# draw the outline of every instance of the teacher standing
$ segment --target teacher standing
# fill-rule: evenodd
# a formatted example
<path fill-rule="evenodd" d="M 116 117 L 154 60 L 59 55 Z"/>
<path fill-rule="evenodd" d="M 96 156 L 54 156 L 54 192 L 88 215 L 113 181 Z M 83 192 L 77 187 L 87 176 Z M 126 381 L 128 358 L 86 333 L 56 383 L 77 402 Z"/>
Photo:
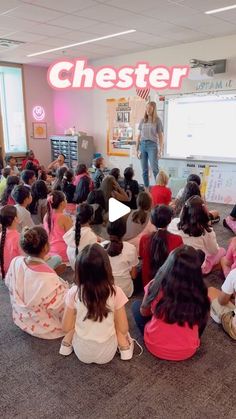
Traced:
<path fill-rule="evenodd" d="M 144 118 L 140 122 L 138 128 L 140 132 L 138 137 L 137 146 L 137 156 L 141 159 L 142 173 L 145 188 L 149 188 L 149 174 L 148 161 L 149 161 L 155 180 L 159 171 L 158 162 L 158 158 L 160 158 L 163 153 L 164 140 L 163 133 L 163 126 L 161 121 L 157 114 L 156 106 L 156 102 L 149 102 L 146 107 Z"/>

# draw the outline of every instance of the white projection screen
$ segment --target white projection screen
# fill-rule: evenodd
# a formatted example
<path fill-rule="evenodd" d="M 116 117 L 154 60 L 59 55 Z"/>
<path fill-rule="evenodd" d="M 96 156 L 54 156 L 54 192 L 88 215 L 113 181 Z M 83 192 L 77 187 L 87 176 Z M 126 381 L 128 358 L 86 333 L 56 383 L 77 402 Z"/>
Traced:
<path fill-rule="evenodd" d="M 236 161 L 236 94 L 220 93 L 215 93 L 206 95 L 200 94 L 187 95 L 179 97 L 171 97 L 165 100 L 165 142 L 166 146 L 165 153 L 166 157 L 175 158 L 184 158 L 188 157 L 192 158 L 209 160 L 224 161 Z"/>

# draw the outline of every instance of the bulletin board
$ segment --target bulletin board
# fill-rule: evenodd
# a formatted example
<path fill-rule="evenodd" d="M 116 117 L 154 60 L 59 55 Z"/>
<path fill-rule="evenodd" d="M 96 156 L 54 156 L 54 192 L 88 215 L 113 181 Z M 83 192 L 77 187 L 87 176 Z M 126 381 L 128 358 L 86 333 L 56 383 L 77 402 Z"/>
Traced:
<path fill-rule="evenodd" d="M 110 156 L 129 156 L 131 147 L 136 145 L 137 139 L 139 133 L 138 128 L 140 120 L 143 118 L 146 105 L 146 101 L 138 97 L 129 97 L 131 98 L 107 99 L 107 154 Z"/>
<path fill-rule="evenodd" d="M 215 167 L 206 167 L 203 176 L 203 185 L 204 189 L 205 197 L 208 202 L 220 203 L 236 205 L 236 190 L 235 186 L 236 182 L 236 167 L 232 164 L 231 168 Z"/>

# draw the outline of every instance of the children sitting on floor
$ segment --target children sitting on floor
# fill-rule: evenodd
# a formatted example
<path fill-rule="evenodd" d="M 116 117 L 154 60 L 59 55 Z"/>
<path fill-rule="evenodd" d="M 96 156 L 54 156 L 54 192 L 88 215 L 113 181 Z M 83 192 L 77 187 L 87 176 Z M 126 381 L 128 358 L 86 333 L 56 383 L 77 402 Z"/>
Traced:
<path fill-rule="evenodd" d="M 126 230 L 126 223 L 123 218 L 119 218 L 119 219 L 113 222 L 108 222 L 107 228 L 107 232 L 109 236 L 109 241 L 101 243 L 106 250 L 108 254 L 110 261 L 115 282 L 123 291 L 128 298 L 132 296 L 134 289 L 133 281 L 136 277 L 136 268 L 138 264 L 138 259 L 137 252 L 135 246 L 131 244 L 124 241 L 123 240 Z"/>
<path fill-rule="evenodd" d="M 88 364 L 92 363 L 103 364 L 110 362 L 114 357 L 119 347 L 120 356 L 122 360 L 129 360 L 133 357 L 134 342 L 129 333 L 128 322 L 125 309 L 125 305 L 128 300 L 121 288 L 115 285 L 111 267 L 107 253 L 99 244 L 94 244 L 85 247 L 81 252 L 77 258 L 75 268 L 75 284 L 69 291 L 66 296 L 65 303 L 65 310 L 63 318 L 63 329 L 67 334 L 63 340 L 60 350 L 60 354 L 65 355 L 69 355 L 73 350 L 80 361 Z"/>
<path fill-rule="evenodd" d="M 236 237 L 232 238 L 227 249 L 226 254 L 221 260 L 221 266 L 225 277 L 227 277 L 230 272 L 231 271 L 236 268 Z"/>
<path fill-rule="evenodd" d="M 139 255 L 142 260 L 142 278 L 143 286 L 146 286 L 155 276 L 157 271 L 163 264 L 172 250 L 182 245 L 183 241 L 179 235 L 173 234 L 167 231 L 167 228 L 171 221 L 172 214 L 172 210 L 170 207 L 163 205 L 159 205 L 152 209 L 151 216 L 151 220 L 152 224 L 156 227 L 156 231 L 151 234 L 147 234 L 143 235 L 140 241 L 139 250 Z"/>
<path fill-rule="evenodd" d="M 218 323 L 221 323 L 224 330 L 232 339 L 236 340 L 236 301 L 235 297 L 236 293 L 236 269 L 233 269 L 228 275 L 225 280 L 221 288 L 222 291 L 216 289 L 212 287 L 209 288 L 208 291 L 209 296 L 212 301 L 211 304 L 211 312 L 210 314 L 213 320 Z M 231 299 L 234 298 L 233 304 Z"/>
<path fill-rule="evenodd" d="M 45 215 L 47 211 L 47 201 L 48 189 L 46 183 L 42 180 L 37 180 L 32 186 L 31 191 L 32 197 L 32 201 L 30 205 L 29 204 L 29 209 L 33 221 L 36 225 L 43 224 L 43 220 Z"/>
<path fill-rule="evenodd" d="M 192 246 L 196 249 L 202 250 L 205 254 L 205 259 L 201 269 L 204 274 L 209 274 L 214 266 L 220 263 L 221 259 L 225 254 L 225 249 L 219 247 L 214 230 L 209 226 L 209 215 L 204 202 L 199 196 L 191 196 L 185 204 L 182 210 L 179 218 L 173 218 L 168 227 L 168 231 L 172 233 L 180 235 L 182 237 L 184 244 Z"/>
<path fill-rule="evenodd" d="M 0 187 L 0 200 L 7 186 L 7 178 L 10 176 L 11 170 L 10 168 L 4 168 L 4 170 L 3 168 L 1 172 Z"/>
<path fill-rule="evenodd" d="M 67 251 L 67 247 L 65 242 L 63 238 L 64 234 L 72 227 L 72 221 L 70 216 L 63 214 L 67 204 L 65 196 L 63 192 L 58 190 L 52 192 L 48 195 L 47 202 L 47 212 L 44 218 L 44 227 L 48 233 L 50 245 L 50 255 L 59 255 L 62 259 L 63 263 L 68 261 Z"/>
<path fill-rule="evenodd" d="M 105 162 L 103 157 L 98 157 L 95 161 L 95 165 L 96 169 L 93 177 L 94 185 L 95 188 L 98 189 L 100 188 L 102 181 L 104 177 L 104 171 L 103 173 L 105 166 Z"/>
<path fill-rule="evenodd" d="M 62 329 L 62 318 L 64 310 L 64 300 L 66 292 L 68 288 L 68 284 L 59 277 L 53 269 L 48 266 L 44 260 L 49 250 L 48 235 L 42 227 L 36 226 L 30 229 L 24 229 L 20 239 L 20 245 L 26 256 L 20 256 L 16 257 L 12 260 L 5 279 L 5 283 L 9 289 L 12 308 L 13 321 L 19 328 L 33 336 L 45 339 L 55 339 L 61 337 L 65 334 Z"/>
<path fill-rule="evenodd" d="M 31 189 L 31 188 L 33 184 L 36 180 L 36 176 L 34 171 L 32 170 L 23 170 L 21 174 L 21 178 L 23 185 Z"/>
<path fill-rule="evenodd" d="M 0 211 L 0 222 L 2 229 L 1 233 L 0 246 L 0 261 L 1 267 L 2 279 L 4 279 L 9 267 L 12 260 L 17 256 L 21 255 L 22 252 L 19 245 L 20 234 L 17 230 L 18 219 L 17 216 L 17 210 L 15 206 L 9 205 L 5 205 Z"/>
<path fill-rule="evenodd" d="M 132 167 L 127 167 L 124 171 L 124 179 L 120 184 L 121 186 L 127 194 L 129 198 L 129 201 L 125 204 L 132 209 L 137 209 L 137 204 L 136 200 L 139 193 L 139 185 L 137 181 L 133 179 L 134 175 L 134 171 Z"/>
<path fill-rule="evenodd" d="M 21 232 L 24 227 L 33 227 L 34 225 L 31 215 L 27 208 L 31 203 L 32 202 L 32 198 L 30 188 L 27 187 L 22 185 L 19 185 L 14 188 L 12 192 L 12 196 L 16 204 L 15 206 L 17 210 L 18 223 L 17 226 L 18 231 Z"/>
<path fill-rule="evenodd" d="M 134 301 L 132 308 L 134 319 L 139 329 L 144 336 L 144 341 L 147 348 L 154 356 L 166 360 L 179 361 L 187 359 L 193 356 L 196 352 L 200 345 L 200 338 L 204 330 L 207 323 L 210 305 L 207 293 L 207 289 L 204 283 L 201 270 L 201 266 L 204 256 L 201 251 L 196 251 L 193 247 L 187 246 L 180 246 L 171 252 L 164 264 L 158 271 L 154 279 L 145 288 L 145 295 L 142 301 Z"/>
<path fill-rule="evenodd" d="M 167 185 L 168 185 L 169 177 L 163 170 L 160 170 L 157 177 L 156 181 L 156 185 L 151 187 L 151 193 L 153 205 L 154 206 L 161 204 L 168 205 L 170 204 L 172 196 L 172 193 L 170 189 Z"/>
<path fill-rule="evenodd" d="M 98 240 L 96 234 L 92 230 L 90 226 L 91 221 L 93 216 L 93 208 L 89 204 L 83 203 L 78 206 L 75 225 L 68 231 L 64 234 L 63 239 L 67 246 L 67 255 L 72 269 L 75 270 L 75 263 L 76 257 L 82 250 L 86 246 L 97 242 Z"/>
<path fill-rule="evenodd" d="M 236 233 L 236 205 L 235 205 L 232 210 L 229 216 L 226 217 L 223 221 L 223 223 L 224 227 L 230 229 L 235 235 Z"/>
<path fill-rule="evenodd" d="M 6 187 L 3 193 L 0 201 L 0 205 L 3 206 L 8 204 L 9 205 L 13 205 L 16 203 L 11 195 L 11 194 L 13 190 L 16 185 L 19 185 L 20 181 L 19 177 L 17 176 L 10 176 L 12 175 L 8 176 L 6 184 Z"/>

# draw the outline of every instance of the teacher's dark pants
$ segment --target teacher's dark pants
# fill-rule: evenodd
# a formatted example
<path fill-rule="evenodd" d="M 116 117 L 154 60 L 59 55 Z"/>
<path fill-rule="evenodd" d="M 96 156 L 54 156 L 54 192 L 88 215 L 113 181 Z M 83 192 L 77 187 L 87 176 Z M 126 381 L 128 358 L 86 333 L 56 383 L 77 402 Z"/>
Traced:
<path fill-rule="evenodd" d="M 159 171 L 158 164 L 158 150 L 157 143 L 154 142 L 150 140 L 142 140 L 140 144 L 141 159 L 142 173 L 144 184 L 145 187 L 149 187 L 149 170 L 148 161 L 149 161 L 155 180 Z"/>

